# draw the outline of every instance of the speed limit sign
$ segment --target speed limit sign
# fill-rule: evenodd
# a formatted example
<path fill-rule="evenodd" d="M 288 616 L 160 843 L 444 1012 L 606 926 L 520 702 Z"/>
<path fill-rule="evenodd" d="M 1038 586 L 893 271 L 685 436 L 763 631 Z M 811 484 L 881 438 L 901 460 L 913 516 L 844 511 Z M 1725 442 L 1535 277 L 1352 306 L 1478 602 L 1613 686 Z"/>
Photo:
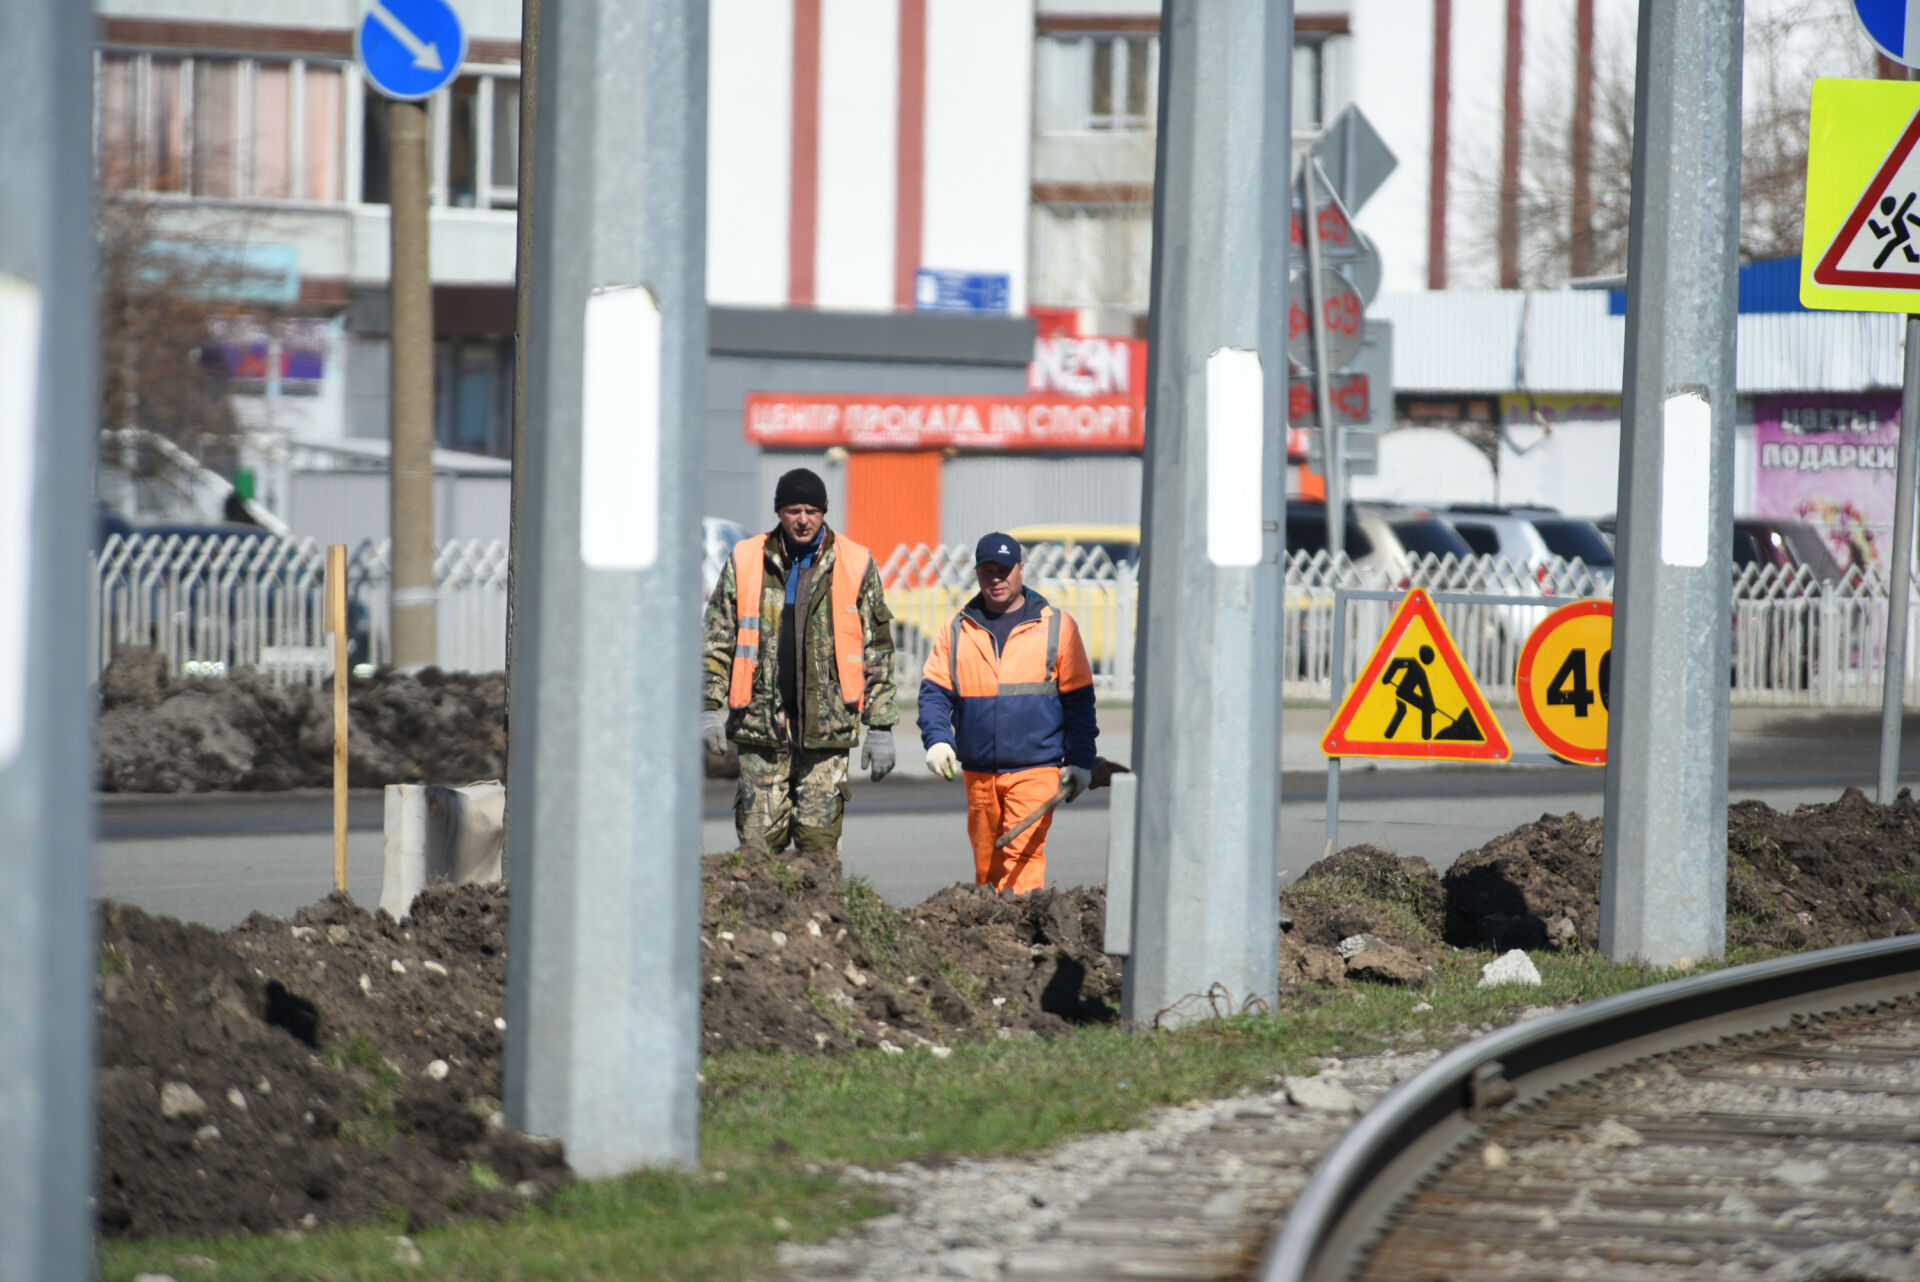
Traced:
<path fill-rule="evenodd" d="M 1516 694 L 1527 724 L 1552 753 L 1572 763 L 1599 766 L 1606 764 L 1611 666 L 1612 602 L 1607 600 L 1581 600 L 1561 607 L 1548 615 L 1530 634 L 1516 666 Z"/>

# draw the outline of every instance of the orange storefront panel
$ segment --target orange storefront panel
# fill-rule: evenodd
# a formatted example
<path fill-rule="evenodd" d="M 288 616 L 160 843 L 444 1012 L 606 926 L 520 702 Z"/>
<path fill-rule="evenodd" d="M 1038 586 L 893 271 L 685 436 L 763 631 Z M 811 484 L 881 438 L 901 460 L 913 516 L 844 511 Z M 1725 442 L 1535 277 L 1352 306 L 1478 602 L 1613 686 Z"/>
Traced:
<path fill-rule="evenodd" d="M 846 467 L 846 500 L 845 530 L 849 536 L 870 548 L 877 560 L 884 562 L 898 544 L 936 544 L 939 540 L 942 454 L 938 451 L 855 451 L 848 456 Z"/>

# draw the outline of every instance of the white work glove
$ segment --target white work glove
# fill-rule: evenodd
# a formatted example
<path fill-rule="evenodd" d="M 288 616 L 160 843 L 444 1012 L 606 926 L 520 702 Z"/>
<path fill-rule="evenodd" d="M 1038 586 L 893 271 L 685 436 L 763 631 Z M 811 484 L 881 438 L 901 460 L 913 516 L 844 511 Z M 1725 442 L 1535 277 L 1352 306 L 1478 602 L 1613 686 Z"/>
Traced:
<path fill-rule="evenodd" d="M 725 754 L 727 746 L 726 726 L 727 714 L 723 709 L 710 709 L 703 712 L 702 730 L 705 749 L 708 754 L 717 757 Z"/>
<path fill-rule="evenodd" d="M 861 766 L 870 770 L 871 781 L 878 782 L 893 770 L 896 763 L 893 735 L 890 728 L 869 727 L 866 733 Z"/>
<path fill-rule="evenodd" d="M 1092 771 L 1087 768 L 1068 765 L 1062 768 L 1060 774 L 1060 787 L 1067 789 L 1065 801 L 1070 803 L 1083 793 L 1090 789 L 1092 781 Z"/>
<path fill-rule="evenodd" d="M 931 773 L 949 781 L 955 778 L 958 771 L 957 755 L 951 745 L 944 743 L 936 743 L 927 750 L 926 757 L 927 766 Z"/>

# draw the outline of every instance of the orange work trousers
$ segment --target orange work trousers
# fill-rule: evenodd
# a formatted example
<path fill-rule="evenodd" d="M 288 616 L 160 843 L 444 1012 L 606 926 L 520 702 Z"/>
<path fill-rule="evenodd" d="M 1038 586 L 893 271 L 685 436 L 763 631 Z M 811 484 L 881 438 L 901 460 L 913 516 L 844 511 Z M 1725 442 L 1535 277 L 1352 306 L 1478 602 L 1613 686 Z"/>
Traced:
<path fill-rule="evenodd" d="M 968 832 L 974 852 L 977 884 L 991 885 L 1000 893 L 1023 893 L 1043 888 L 1045 871 L 1044 842 L 1054 816 L 1049 812 L 1001 850 L 994 849 L 995 840 L 1029 814 L 1041 807 L 1055 795 L 1060 785 L 1060 766 L 1044 766 L 1001 773 L 963 771 L 968 807 Z"/>

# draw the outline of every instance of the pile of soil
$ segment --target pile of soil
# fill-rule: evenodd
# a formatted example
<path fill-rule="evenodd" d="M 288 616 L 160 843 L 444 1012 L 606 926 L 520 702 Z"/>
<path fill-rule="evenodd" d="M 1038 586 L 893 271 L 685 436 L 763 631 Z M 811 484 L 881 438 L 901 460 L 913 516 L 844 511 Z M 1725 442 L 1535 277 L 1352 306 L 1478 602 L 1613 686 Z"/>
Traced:
<path fill-rule="evenodd" d="M 420 895 L 403 921 L 368 913 L 340 894 L 302 910 L 290 922 L 258 914 L 222 934 L 110 903 L 100 907 L 97 1205 L 101 1232 L 129 1237 L 163 1232 L 288 1231 L 381 1218 L 419 1228 L 457 1216 L 503 1216 L 570 1178 L 558 1146 L 506 1132 L 501 1112 L 507 894 L 502 886 L 435 886 Z M 836 861 L 709 858 L 702 947 L 709 965 L 702 1005 L 706 1049 L 748 1048 L 818 1054 L 861 1046 L 938 1056 L 957 1039 L 1064 1034 L 1072 1025 L 1117 1018 L 1120 968 L 1101 948 L 1104 894 L 1077 888 L 1004 899 L 981 887 L 956 886 L 901 914 L 858 879 L 842 879 Z"/>
<path fill-rule="evenodd" d="M 1915 932 L 1920 926 L 1920 805 L 1904 788 L 1891 804 L 1881 806 L 1850 787 L 1835 802 L 1802 806 L 1785 815 L 1757 801 L 1735 802 L 1728 811 L 1727 945 L 1781 950 L 1825 948 Z M 1597 948 L 1602 855 L 1602 821 L 1568 814 L 1542 817 L 1457 858 L 1444 877 L 1445 941 L 1460 948 Z"/>
<path fill-rule="evenodd" d="M 172 679 L 161 656 L 150 650 L 121 649 L 98 684 L 96 787 L 103 792 L 175 793 L 266 790 L 329 786 L 332 781 L 333 723 L 331 686 L 277 685 L 259 672 L 243 669 L 224 679 Z M 412 676 L 387 672 L 349 682 L 349 784 L 356 788 L 420 782 L 466 782 L 505 777 L 505 674 L 449 673 L 430 667 Z"/>

